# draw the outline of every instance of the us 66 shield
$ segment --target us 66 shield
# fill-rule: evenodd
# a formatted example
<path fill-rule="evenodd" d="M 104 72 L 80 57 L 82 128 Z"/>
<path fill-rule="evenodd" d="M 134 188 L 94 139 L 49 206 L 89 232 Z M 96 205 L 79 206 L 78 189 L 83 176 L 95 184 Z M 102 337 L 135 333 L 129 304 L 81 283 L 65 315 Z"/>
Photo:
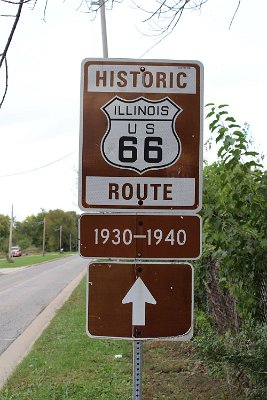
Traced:
<path fill-rule="evenodd" d="M 101 59 L 85 59 L 82 65 L 81 109 L 79 203 L 82 210 L 91 211 L 131 211 L 140 213 L 167 212 L 196 212 L 201 209 L 202 195 L 201 179 L 202 163 L 202 148 L 203 68 L 201 63 L 193 61 L 161 61 Z"/>
<path fill-rule="evenodd" d="M 111 165 L 123 169 L 127 169 L 137 171 L 141 176 L 148 170 L 165 168 L 173 164 L 179 158 L 181 150 L 180 138 L 174 128 L 176 118 L 182 110 L 168 98 L 157 101 L 150 101 L 142 97 L 129 102 L 116 96 L 102 108 L 106 115 L 108 120 L 108 127 L 101 144 L 101 150 L 103 158 Z M 116 145 L 118 145 L 117 151 L 113 151 Z"/>

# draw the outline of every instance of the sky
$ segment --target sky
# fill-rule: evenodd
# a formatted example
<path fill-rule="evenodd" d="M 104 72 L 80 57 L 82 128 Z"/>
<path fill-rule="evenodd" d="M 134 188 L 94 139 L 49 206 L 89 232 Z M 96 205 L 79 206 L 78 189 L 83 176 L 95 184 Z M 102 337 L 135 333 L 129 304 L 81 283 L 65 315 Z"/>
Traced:
<path fill-rule="evenodd" d="M 84 58 L 103 58 L 100 15 L 94 17 L 78 9 L 80 1 L 72 0 L 49 0 L 44 22 L 43 15 L 45 0 L 39 0 L 33 10 L 26 4 L 8 54 L 9 80 L 8 92 L 0 113 L 0 214 L 10 215 L 13 203 L 15 220 L 21 221 L 30 215 L 35 215 L 42 210 L 59 209 L 78 212 L 78 185 L 80 102 L 80 79 L 81 63 Z M 256 150 L 266 154 L 267 146 L 265 127 L 267 80 L 267 27 L 266 23 L 267 5 L 266 0 L 254 0 L 252 8 L 250 0 L 242 0 L 230 30 L 229 25 L 238 4 L 238 0 L 209 0 L 200 11 L 186 11 L 172 34 L 159 43 L 151 24 L 142 22 L 146 17 L 130 0 L 125 0 L 120 4 L 115 4 L 112 10 L 106 9 L 106 16 L 109 58 L 118 58 L 165 60 L 200 60 L 204 66 L 204 103 L 229 104 L 229 110 L 240 125 L 248 122 Z M 0 16 L 0 49 L 2 50 L 9 33 L 11 19 Z M 0 2 L 0 14 L 4 13 L 13 6 Z M 204 141 L 208 139 L 210 134 L 205 123 L 204 128 Z M 204 153 L 204 158 L 215 159 L 215 153 Z M 1 96 L 4 84 L 2 72 L 0 76 Z M 156 1 L 149 0 L 144 3 L 148 7 Z"/>

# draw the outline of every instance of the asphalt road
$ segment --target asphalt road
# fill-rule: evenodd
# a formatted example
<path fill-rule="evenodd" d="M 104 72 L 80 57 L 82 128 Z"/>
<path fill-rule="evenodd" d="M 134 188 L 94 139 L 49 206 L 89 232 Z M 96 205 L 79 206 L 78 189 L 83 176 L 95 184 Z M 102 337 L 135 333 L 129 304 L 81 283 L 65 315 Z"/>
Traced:
<path fill-rule="evenodd" d="M 2 354 L 9 346 L 28 326 L 40 313 L 44 308 L 48 306 L 55 297 L 78 275 L 85 269 L 88 264 L 88 260 L 84 260 L 77 255 L 75 255 L 24 269 L 14 271 L 7 274 L 1 274 L 0 268 L 0 354 Z"/>

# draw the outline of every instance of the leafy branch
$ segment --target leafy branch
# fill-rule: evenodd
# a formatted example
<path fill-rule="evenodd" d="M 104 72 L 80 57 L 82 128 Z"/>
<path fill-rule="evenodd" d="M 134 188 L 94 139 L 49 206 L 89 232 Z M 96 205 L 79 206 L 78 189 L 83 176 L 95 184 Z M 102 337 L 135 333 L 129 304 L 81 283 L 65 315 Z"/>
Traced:
<path fill-rule="evenodd" d="M 259 161 L 259 153 L 255 151 L 251 151 L 249 148 L 248 132 L 239 125 L 234 117 L 230 116 L 227 109 L 228 105 L 224 104 L 217 106 L 212 103 L 205 105 L 211 109 L 206 116 L 206 118 L 213 118 L 209 125 L 210 132 L 216 134 L 215 140 L 216 144 L 220 143 L 221 144 L 217 154 L 219 159 L 226 165 L 231 168 L 241 163 L 247 168 L 254 167 L 262 167 L 262 165 Z"/>

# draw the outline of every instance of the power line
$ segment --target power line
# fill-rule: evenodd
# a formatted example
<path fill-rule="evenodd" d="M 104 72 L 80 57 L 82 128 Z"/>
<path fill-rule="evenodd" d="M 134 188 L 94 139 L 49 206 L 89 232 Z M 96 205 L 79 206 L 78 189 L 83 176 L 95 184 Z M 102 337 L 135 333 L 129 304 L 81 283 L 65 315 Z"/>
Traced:
<path fill-rule="evenodd" d="M 47 167 L 51 165 L 61 161 L 66 158 L 75 153 L 76 152 L 72 152 L 62 157 L 47 164 L 29 170 L 17 172 L 15 173 L 3 175 L 0 175 L 0 178 L 7 177 L 8 177 L 25 174 L 33 172 Z"/>

